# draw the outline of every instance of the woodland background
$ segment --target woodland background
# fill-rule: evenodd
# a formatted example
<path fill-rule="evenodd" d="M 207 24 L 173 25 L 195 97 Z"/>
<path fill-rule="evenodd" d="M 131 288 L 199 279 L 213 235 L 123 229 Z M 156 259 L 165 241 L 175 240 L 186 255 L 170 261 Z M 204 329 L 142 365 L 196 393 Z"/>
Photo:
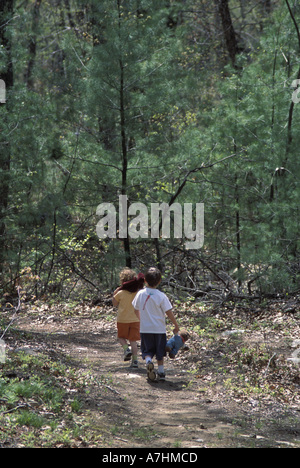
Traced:
<path fill-rule="evenodd" d="M 0 78 L 6 82 L 6 103 L 0 105 L 0 253 L 1 295 L 13 293 L 18 285 L 25 286 L 30 298 L 53 294 L 65 299 L 75 297 L 97 297 L 117 285 L 119 269 L 126 264 L 142 271 L 155 263 L 163 270 L 165 287 L 173 294 L 224 300 L 234 297 L 285 297 L 299 292 L 300 267 L 299 234 L 300 212 L 299 107 L 292 99 L 293 81 L 300 78 L 300 6 L 297 1 L 257 0 L 97 0 L 0 0 Z M 113 239 L 99 240 L 96 234 L 96 207 L 107 201 L 117 206 L 120 194 L 128 196 L 129 202 L 205 203 L 205 242 L 202 250 L 186 251 L 183 239 Z"/>

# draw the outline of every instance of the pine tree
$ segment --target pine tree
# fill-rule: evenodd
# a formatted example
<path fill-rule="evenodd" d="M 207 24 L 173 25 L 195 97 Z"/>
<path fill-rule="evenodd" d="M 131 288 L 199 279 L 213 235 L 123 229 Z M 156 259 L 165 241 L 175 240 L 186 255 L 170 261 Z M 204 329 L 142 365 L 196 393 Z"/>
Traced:
<path fill-rule="evenodd" d="M 110 2 L 93 3 L 92 11 L 93 37 L 93 49 L 86 80 L 88 103 L 84 125 L 97 140 L 96 145 L 90 146 L 100 167 L 105 168 L 105 173 L 98 174 L 102 181 L 110 186 L 111 202 L 117 204 L 117 194 L 128 196 L 130 201 L 154 201 L 156 192 L 160 186 L 158 181 L 167 177 L 172 165 L 173 169 L 183 159 L 177 148 L 185 129 L 193 121 L 186 95 L 191 92 L 191 88 L 185 88 L 184 84 L 188 74 L 179 63 L 182 50 L 181 31 L 170 27 L 170 10 L 165 2 L 151 1 L 139 2 L 138 7 L 135 1 L 123 2 L 117 1 Z M 128 236 L 123 240 L 127 265 L 131 265 L 130 242 Z"/>
<path fill-rule="evenodd" d="M 292 265 L 296 263 L 299 255 L 298 225 L 299 211 L 298 163 L 296 141 L 289 141 L 289 112 L 292 96 L 291 84 L 293 80 L 291 59 L 297 49 L 297 39 L 290 35 L 289 18 L 286 10 L 283 6 L 273 15 L 277 25 L 277 33 L 274 37 L 273 24 L 266 29 L 256 53 L 252 55 L 252 64 L 243 64 L 243 70 L 228 73 L 224 78 L 220 91 L 220 102 L 215 108 L 209 128 L 210 136 L 219 150 L 236 153 L 240 156 L 232 160 L 223 172 L 211 178 L 213 187 L 218 195 L 218 224 L 222 226 L 222 234 L 217 241 L 222 256 L 230 253 L 231 259 L 227 269 L 235 270 L 239 285 L 247 280 L 250 292 L 255 285 L 263 292 L 288 291 L 295 289 L 295 278 Z M 289 46 L 289 56 L 281 52 L 284 44 Z M 296 111 L 293 120 L 293 129 L 297 124 L 299 117 Z M 285 159 L 287 144 L 289 157 Z M 223 239 L 227 238 L 227 246 Z"/>

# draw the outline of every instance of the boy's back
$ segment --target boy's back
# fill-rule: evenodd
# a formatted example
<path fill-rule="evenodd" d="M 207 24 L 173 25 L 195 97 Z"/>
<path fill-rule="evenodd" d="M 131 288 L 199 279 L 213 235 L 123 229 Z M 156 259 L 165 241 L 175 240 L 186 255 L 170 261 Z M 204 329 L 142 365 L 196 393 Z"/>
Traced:
<path fill-rule="evenodd" d="M 150 288 L 146 287 L 144 290 L 139 291 L 133 301 L 134 308 L 140 311 L 140 333 L 148 333 L 161 334 L 166 333 L 166 312 L 172 309 L 172 305 L 166 295 L 157 289 Z"/>
<path fill-rule="evenodd" d="M 150 381 L 156 380 L 156 374 L 152 360 L 154 356 L 156 356 L 158 367 L 158 377 L 160 381 L 165 381 L 164 364 L 164 357 L 166 354 L 166 314 L 175 326 L 174 333 L 179 332 L 179 327 L 172 311 L 172 306 L 166 295 L 157 289 L 161 281 L 161 273 L 157 268 L 153 267 L 148 269 L 145 275 L 145 280 L 146 288 L 138 292 L 133 302 L 136 314 L 140 321 L 141 343 L 142 357 L 145 359 L 147 367 L 147 376 Z"/>

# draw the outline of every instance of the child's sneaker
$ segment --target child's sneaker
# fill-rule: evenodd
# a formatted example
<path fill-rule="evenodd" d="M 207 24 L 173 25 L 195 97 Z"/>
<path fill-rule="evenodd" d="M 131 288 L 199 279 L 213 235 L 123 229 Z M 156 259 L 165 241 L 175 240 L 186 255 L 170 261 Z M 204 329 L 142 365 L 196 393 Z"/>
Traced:
<path fill-rule="evenodd" d="M 156 377 L 156 374 L 154 370 L 154 364 L 151 362 L 150 361 L 147 365 L 147 376 L 150 381 L 155 381 Z"/>
<path fill-rule="evenodd" d="M 132 354 L 132 350 L 131 352 L 130 348 L 126 348 L 128 349 L 124 350 L 124 361 L 130 361 Z"/>
<path fill-rule="evenodd" d="M 135 360 L 131 362 L 130 368 L 138 368 L 139 366 L 138 367 L 138 362 L 139 361 Z"/>
<path fill-rule="evenodd" d="M 165 381 L 166 378 L 165 373 L 158 373 L 157 376 L 157 380 L 162 382 L 166 382 Z"/>

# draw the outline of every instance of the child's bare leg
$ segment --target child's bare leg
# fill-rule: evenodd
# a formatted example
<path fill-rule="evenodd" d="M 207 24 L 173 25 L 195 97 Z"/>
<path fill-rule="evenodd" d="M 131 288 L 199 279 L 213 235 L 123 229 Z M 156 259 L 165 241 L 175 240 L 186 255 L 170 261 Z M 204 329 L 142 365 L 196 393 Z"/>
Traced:
<path fill-rule="evenodd" d="M 133 356 L 137 356 L 138 355 L 138 351 L 137 342 L 135 341 L 130 341 L 131 348 Z"/>
<path fill-rule="evenodd" d="M 123 348 L 126 346 L 128 346 L 127 341 L 127 340 L 123 338 L 119 338 L 119 342 Z"/>
<path fill-rule="evenodd" d="M 119 341 L 124 351 L 124 361 L 129 361 L 132 355 L 132 351 L 129 348 L 129 346 L 126 339 L 122 338 L 119 338 Z"/>

